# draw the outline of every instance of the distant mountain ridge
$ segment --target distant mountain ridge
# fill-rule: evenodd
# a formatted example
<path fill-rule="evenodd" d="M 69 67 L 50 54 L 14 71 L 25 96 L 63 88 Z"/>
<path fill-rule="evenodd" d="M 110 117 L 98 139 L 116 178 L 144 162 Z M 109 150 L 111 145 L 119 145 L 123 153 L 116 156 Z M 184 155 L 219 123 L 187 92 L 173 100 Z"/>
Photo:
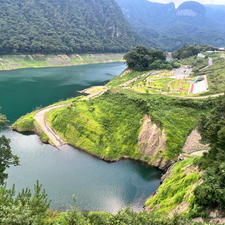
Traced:
<path fill-rule="evenodd" d="M 25 0 L 0 0 L 1 5 L 0 10 L 0 54 L 27 53 L 75 53 L 98 52 L 124 52 L 139 44 L 144 44 L 150 47 L 154 45 L 139 36 L 131 27 L 124 17 L 122 11 L 114 0 Z"/>
<path fill-rule="evenodd" d="M 183 2 L 177 9 L 174 3 L 165 4 L 147 1 L 148 0 L 116 0 L 130 24 L 141 34 L 155 41 L 165 50 L 174 50 L 186 44 L 206 44 L 220 47 L 225 45 L 225 5 L 204 5 L 194 1 Z"/>

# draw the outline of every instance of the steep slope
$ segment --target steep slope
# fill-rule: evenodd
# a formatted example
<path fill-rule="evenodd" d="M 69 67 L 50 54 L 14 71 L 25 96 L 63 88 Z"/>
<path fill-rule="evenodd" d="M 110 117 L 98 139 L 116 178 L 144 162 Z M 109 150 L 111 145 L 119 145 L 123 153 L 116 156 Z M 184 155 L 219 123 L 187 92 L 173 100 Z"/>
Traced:
<path fill-rule="evenodd" d="M 28 0 L 1 0 L 0 17 L 0 54 L 15 53 L 74 53 L 97 52 L 123 52 L 138 44 L 149 44 L 132 30 L 130 26 L 125 19 L 119 7 L 114 0 Z"/>
<path fill-rule="evenodd" d="M 203 5 L 197 2 L 192 1 L 183 3 L 176 9 L 174 4 L 172 3 L 167 4 L 155 3 L 145 0 L 135 0 L 131 2 L 130 0 L 116 0 L 120 6 L 125 16 L 132 26 L 141 34 L 160 44 L 162 49 L 169 50 L 173 50 L 186 44 L 206 44 L 220 47 L 225 44 L 225 6 Z"/>

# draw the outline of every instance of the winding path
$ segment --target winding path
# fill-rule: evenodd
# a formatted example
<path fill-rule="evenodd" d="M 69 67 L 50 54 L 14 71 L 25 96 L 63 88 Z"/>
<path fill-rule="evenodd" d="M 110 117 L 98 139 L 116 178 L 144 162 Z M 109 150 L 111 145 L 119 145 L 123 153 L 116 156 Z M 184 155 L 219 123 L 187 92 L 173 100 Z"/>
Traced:
<path fill-rule="evenodd" d="M 193 97 L 183 96 L 169 95 L 165 93 L 160 93 L 163 95 L 165 95 L 171 97 L 185 99 L 200 99 L 215 98 L 220 96 L 224 96 L 225 94 L 225 93 L 211 94 L 213 95 L 199 96 Z"/>
<path fill-rule="evenodd" d="M 57 147 L 58 148 L 63 145 L 66 144 L 55 132 L 50 126 L 45 117 L 45 114 L 50 111 L 57 108 L 63 107 L 69 105 L 67 104 L 61 104 L 63 105 L 58 105 L 46 108 L 36 113 L 34 116 L 35 121 L 37 122 L 43 131 L 48 137 L 53 145 Z"/>
<path fill-rule="evenodd" d="M 199 70 L 200 71 L 202 71 L 213 65 L 213 60 L 210 56 L 208 59 L 208 65 L 205 67 Z"/>

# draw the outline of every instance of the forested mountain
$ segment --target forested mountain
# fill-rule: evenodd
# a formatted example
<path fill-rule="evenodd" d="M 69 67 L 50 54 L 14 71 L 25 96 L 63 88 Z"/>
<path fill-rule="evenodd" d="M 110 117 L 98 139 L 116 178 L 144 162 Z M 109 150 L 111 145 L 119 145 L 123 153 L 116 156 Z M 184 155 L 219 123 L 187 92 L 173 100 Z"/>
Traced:
<path fill-rule="evenodd" d="M 168 50 L 174 50 L 184 45 L 194 44 L 209 45 L 220 47 L 225 45 L 225 5 L 203 5 L 197 2 L 192 1 L 183 3 L 176 9 L 174 3 L 165 4 L 149 2 L 148 0 L 116 0 L 122 9 L 123 13 L 132 26 L 141 34 L 161 45 L 161 48 Z"/>
<path fill-rule="evenodd" d="M 125 19 L 121 10 L 114 0 L 0 0 L 0 54 L 19 53 L 71 53 L 100 52 L 123 52 L 138 44 L 144 44 L 151 47 L 151 43 L 138 35 L 133 30 Z"/>

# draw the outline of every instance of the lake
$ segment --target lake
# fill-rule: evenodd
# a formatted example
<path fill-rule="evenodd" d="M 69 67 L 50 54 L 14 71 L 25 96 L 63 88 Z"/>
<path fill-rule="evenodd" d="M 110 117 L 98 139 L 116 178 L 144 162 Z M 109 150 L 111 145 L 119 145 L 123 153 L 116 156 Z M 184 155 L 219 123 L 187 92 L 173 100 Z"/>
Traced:
<path fill-rule="evenodd" d="M 64 146 L 59 150 L 49 145 L 43 144 L 36 135 L 24 135 L 5 129 L 0 133 L 11 139 L 11 143 L 12 151 L 20 157 L 20 166 L 16 167 L 12 167 L 7 170 L 9 175 L 6 186 L 10 187 L 15 183 L 17 192 L 26 187 L 32 188 L 38 179 L 43 186 L 52 201 L 51 208 L 65 210 L 68 206 L 74 204 L 72 195 L 76 196 L 78 206 L 80 210 L 102 210 L 112 212 L 116 212 L 121 209 L 130 206 L 136 210 L 141 210 L 146 199 L 157 189 L 160 184 L 161 171 L 137 162 L 126 160 L 114 163 L 107 163 L 91 156 L 70 146 Z M 5 114 L 11 123 L 21 116 L 39 107 L 48 105 L 60 100 L 77 96 L 77 91 L 87 88 L 94 85 L 100 85 L 111 79 L 122 72 L 125 68 L 124 63 L 108 63 L 104 64 L 100 64 L 66 67 L 34 69 L 29 69 L 0 72 L 0 104 L 2 107 L 1 113 Z"/>

